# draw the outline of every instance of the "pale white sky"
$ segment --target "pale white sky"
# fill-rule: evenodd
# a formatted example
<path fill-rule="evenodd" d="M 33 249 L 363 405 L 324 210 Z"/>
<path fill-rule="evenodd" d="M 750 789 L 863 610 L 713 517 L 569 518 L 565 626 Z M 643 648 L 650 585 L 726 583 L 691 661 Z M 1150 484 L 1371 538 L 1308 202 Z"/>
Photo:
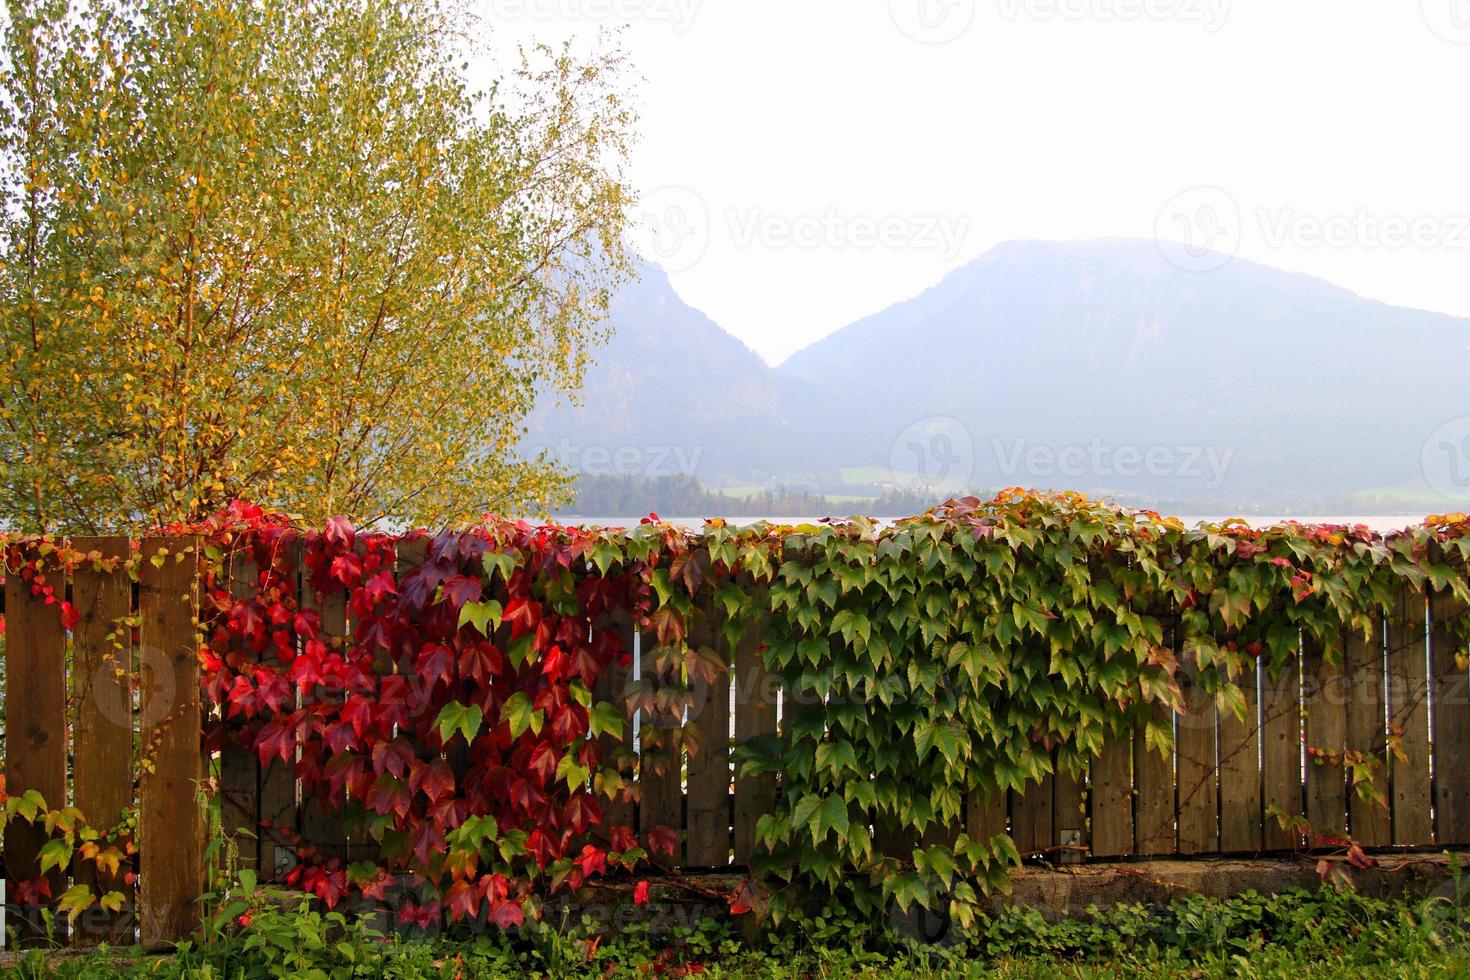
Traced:
<path fill-rule="evenodd" d="M 631 175 L 645 198 L 638 244 L 668 268 L 680 294 L 773 363 L 841 326 L 917 293 L 997 243 L 1016 238 L 1068 239 L 1117 236 L 1182 239 L 1278 267 L 1308 272 L 1384 301 L 1470 316 L 1470 0 L 614 0 L 479 0 L 496 49 L 529 39 L 556 40 L 626 23 L 623 42 L 641 75 L 641 138 Z M 1192 251 L 1166 250 L 1177 262 L 1209 264 Z"/>

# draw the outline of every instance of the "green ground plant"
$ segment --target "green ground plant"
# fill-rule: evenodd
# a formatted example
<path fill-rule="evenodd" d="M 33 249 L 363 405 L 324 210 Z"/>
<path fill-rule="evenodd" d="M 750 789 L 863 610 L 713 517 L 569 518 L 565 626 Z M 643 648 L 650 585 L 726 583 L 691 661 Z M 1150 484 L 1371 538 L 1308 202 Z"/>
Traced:
<path fill-rule="evenodd" d="M 753 942 L 742 938 L 731 922 L 707 918 L 668 928 L 631 924 L 614 936 L 601 936 L 588 920 L 578 925 L 531 922 L 512 932 L 456 930 L 426 939 L 383 933 L 369 918 L 319 910 L 306 901 L 295 907 L 263 907 L 242 926 L 233 902 L 219 903 L 202 940 L 161 958 L 130 949 L 69 958 L 35 949 L 13 966 L 10 976 L 97 980 L 101 978 L 382 978 L 679 976 L 808 978 L 857 976 L 913 978 L 964 977 L 1333 977 L 1470 976 L 1470 933 L 1460 890 L 1426 899 L 1390 901 L 1326 888 L 1265 896 L 1251 892 L 1227 901 L 1194 896 L 1161 906 L 1119 905 L 1051 923 L 1037 910 L 1012 907 L 978 917 L 972 926 L 921 944 L 904 928 L 881 927 L 832 913 L 795 920 Z"/>

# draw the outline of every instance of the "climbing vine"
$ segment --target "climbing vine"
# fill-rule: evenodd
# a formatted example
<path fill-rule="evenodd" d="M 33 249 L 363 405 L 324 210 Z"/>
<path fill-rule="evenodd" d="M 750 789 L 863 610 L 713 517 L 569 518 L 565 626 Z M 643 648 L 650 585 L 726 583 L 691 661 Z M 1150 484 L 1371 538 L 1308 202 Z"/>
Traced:
<path fill-rule="evenodd" d="M 967 498 L 889 527 L 858 519 L 815 529 L 753 531 L 771 557 L 746 563 L 768 587 L 767 662 L 783 678 L 789 714 L 782 738 L 761 738 L 736 750 L 746 772 L 781 772 L 784 792 L 758 829 L 769 854 L 761 867 L 779 881 L 846 898 L 867 913 L 943 900 L 962 923 L 977 912 L 977 889 L 998 885 L 1019 856 L 1006 835 L 977 839 L 943 830 L 964 827 L 967 801 L 984 802 L 1060 771 L 1081 778 L 1106 739 L 1139 730 L 1150 748 L 1165 753 L 1172 747 L 1172 715 L 1188 712 L 1185 686 L 1240 718 L 1247 707 L 1239 681 L 1255 663 L 1275 678 L 1308 641 L 1328 659 L 1340 658 L 1345 635 L 1372 631 L 1376 615 L 1407 585 L 1447 591 L 1461 604 L 1470 599 L 1466 570 L 1470 531 L 1464 515 L 1449 515 L 1386 537 L 1363 527 L 1284 525 L 1255 531 L 1239 520 L 1187 529 L 1176 519 L 1099 504 L 1076 494 L 1045 495 L 1013 489 L 989 501 Z M 1378 792 L 1362 752 L 1378 747 L 1358 746 L 1353 784 L 1365 799 Z M 797 886 L 777 892 L 771 910 L 779 916 L 814 890 Z M 899 846 L 876 847 L 876 833 Z"/>
<path fill-rule="evenodd" d="M 470 920 L 510 927 L 537 913 L 546 894 L 673 855 L 678 835 L 665 826 L 640 836 L 604 816 L 637 800 L 636 760 L 622 735 L 636 712 L 644 717 L 642 770 L 658 773 L 725 733 L 700 730 L 697 690 L 729 671 L 729 653 L 751 634 L 783 691 L 781 730 L 734 746 L 741 775 L 776 774 L 781 790 L 759 824 L 755 876 L 730 897 L 731 908 L 782 915 L 834 895 L 868 913 L 942 900 L 963 924 L 1020 858 L 1008 836 L 965 833 L 966 810 L 1059 772 L 1081 777 L 1106 740 L 1138 731 L 1154 751 L 1171 749 L 1174 716 L 1208 705 L 1242 716 L 1247 702 L 1240 685 L 1257 664 L 1274 678 L 1308 645 L 1332 661 L 1353 632 L 1366 636 L 1406 585 L 1469 604 L 1470 520 L 1449 514 L 1386 536 L 1363 527 L 1286 524 L 1255 531 L 1239 520 L 1187 528 L 1174 519 L 1064 495 L 1011 490 L 985 502 L 971 497 L 887 526 L 859 518 L 814 526 L 733 528 L 716 519 L 694 534 L 650 518 L 631 530 L 539 526 L 498 519 L 434 535 L 355 528 L 342 518 L 315 529 L 240 502 L 201 524 L 165 529 L 200 536 L 204 570 L 201 663 L 209 749 L 251 752 L 266 767 L 288 767 L 308 799 L 378 846 L 379 860 L 347 865 L 304 844 L 289 880 L 332 906 L 351 893 L 377 898 L 397 876 L 418 882 L 423 901 L 399 909 L 407 921 Z M 1373 764 L 1386 746 L 1312 746 L 1314 764 L 1343 765 L 1363 799 L 1382 795 Z M 9 572 L 36 577 L 37 598 L 76 615 L 13 546 Z M 623 683 L 629 625 L 642 633 L 642 675 Z M 61 563 L 86 559 L 48 542 Z M 1462 639 L 1469 632 L 1462 616 L 1448 626 Z"/>
<path fill-rule="evenodd" d="M 352 889 L 376 899 L 397 873 L 425 884 L 429 898 L 399 910 L 406 919 L 478 920 L 509 928 L 535 912 L 539 896 L 674 850 L 678 837 L 666 826 L 653 827 L 640 842 L 630 828 L 603 821 L 606 804 L 633 800 L 632 757 L 617 739 L 629 722 L 622 694 L 593 696 L 606 670 L 631 661 L 617 625 L 619 617 L 642 623 L 663 645 L 658 708 L 680 714 L 689 670 L 719 670 L 682 645 L 683 626 L 674 612 L 654 600 L 653 568 L 687 544 L 686 534 L 651 524 L 629 534 L 489 520 L 477 527 L 433 536 L 360 533 L 342 518 L 307 532 L 243 504 L 234 508 L 211 529 L 208 634 L 203 660 L 203 690 L 220 711 L 205 735 L 211 749 L 233 742 L 257 754 L 262 766 L 290 765 L 307 797 L 380 846 L 381 861 L 347 866 L 306 849 L 287 879 L 333 906 Z M 255 569 L 258 577 L 242 595 L 221 572 L 227 567 Z M 323 622 L 333 595 L 346 599 L 337 628 Z M 417 541 L 422 561 L 399 560 Z"/>

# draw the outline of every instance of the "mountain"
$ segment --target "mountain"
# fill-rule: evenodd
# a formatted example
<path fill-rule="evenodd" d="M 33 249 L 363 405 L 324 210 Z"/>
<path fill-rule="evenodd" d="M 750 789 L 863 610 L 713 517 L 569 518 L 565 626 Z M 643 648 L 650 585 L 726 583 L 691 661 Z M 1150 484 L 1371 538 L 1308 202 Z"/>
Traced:
<path fill-rule="evenodd" d="M 1082 489 L 1134 492 L 1170 499 L 1266 500 L 1285 506 L 1332 502 L 1373 488 L 1421 485 L 1424 441 L 1445 422 L 1467 413 L 1462 381 L 1470 367 L 1470 321 L 1372 302 L 1325 282 L 1236 259 L 1210 273 L 1184 271 L 1170 264 L 1153 241 L 1099 241 L 1078 243 L 1015 243 L 997 247 L 921 295 L 840 330 L 792 357 L 779 368 L 790 415 L 831 436 L 816 461 L 864 459 L 876 466 L 887 451 L 882 437 L 925 417 L 953 418 L 974 441 L 973 483 L 1076 486 Z"/>
<path fill-rule="evenodd" d="M 1436 498 L 1425 476 L 1425 452 L 1470 450 L 1470 422 L 1454 427 L 1470 410 L 1463 388 L 1470 365 L 1470 320 L 1392 307 L 1319 280 L 1236 259 L 1209 273 L 1179 270 L 1152 241 L 1107 240 L 1075 243 L 1018 242 L 996 247 L 921 294 L 850 325 L 795 354 L 774 370 L 706 317 L 683 304 L 657 269 L 621 296 L 614 314 L 615 337 L 589 377 L 585 411 L 554 410 L 540 417 L 544 430 L 592 445 L 679 446 L 709 487 L 776 482 L 837 493 L 920 486 L 939 492 L 1009 485 L 1067 488 L 1163 501 L 1308 510 L 1340 505 L 1430 507 Z"/>
<path fill-rule="evenodd" d="M 653 478 L 694 475 L 718 484 L 764 479 L 772 465 L 789 463 L 779 452 L 783 424 L 777 378 L 767 365 L 748 347 L 678 297 L 661 268 L 645 264 L 638 277 L 615 297 L 609 316 L 612 338 L 594 353 L 596 364 L 587 371 L 579 405 L 543 401 L 530 416 L 525 447 L 532 452 L 546 450 L 572 470 L 593 475 Z"/>

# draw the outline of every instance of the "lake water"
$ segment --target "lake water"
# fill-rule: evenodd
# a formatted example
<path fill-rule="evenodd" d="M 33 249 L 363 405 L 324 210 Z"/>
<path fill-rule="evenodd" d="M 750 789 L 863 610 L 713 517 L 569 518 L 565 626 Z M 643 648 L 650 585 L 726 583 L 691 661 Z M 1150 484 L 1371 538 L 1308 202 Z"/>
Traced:
<path fill-rule="evenodd" d="M 1425 515 L 1347 515 L 1245 516 L 1245 520 L 1253 527 L 1265 527 L 1291 520 L 1302 523 L 1321 524 L 1363 524 L 1380 533 L 1404 528 L 1423 522 Z M 569 525 L 626 527 L 638 525 L 639 517 L 557 517 L 556 522 Z M 739 517 L 726 519 L 731 526 L 743 526 L 763 521 L 778 524 L 814 524 L 820 519 L 812 516 L 793 517 Z M 1189 527 L 1204 521 L 1217 522 L 1238 515 L 1221 514 L 1217 515 L 1183 515 L 1179 518 Z M 681 528 L 697 530 L 703 526 L 704 518 L 665 517 L 667 522 Z"/>

